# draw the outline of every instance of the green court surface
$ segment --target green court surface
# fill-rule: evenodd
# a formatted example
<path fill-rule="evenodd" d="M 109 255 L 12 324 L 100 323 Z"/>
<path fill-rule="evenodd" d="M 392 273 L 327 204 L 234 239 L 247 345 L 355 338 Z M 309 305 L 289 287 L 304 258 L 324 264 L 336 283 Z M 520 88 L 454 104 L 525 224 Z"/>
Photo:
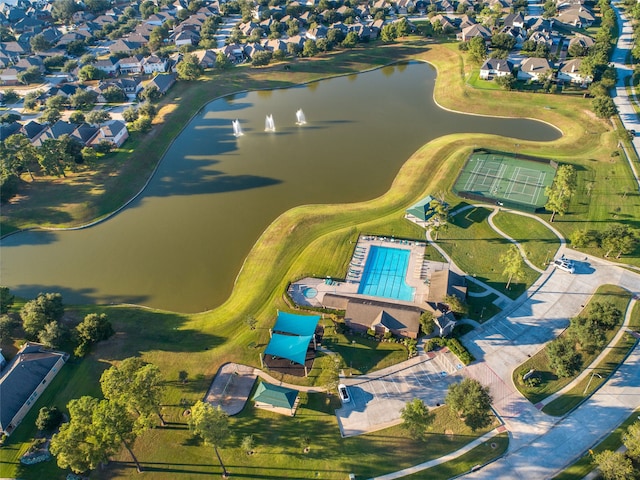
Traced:
<path fill-rule="evenodd" d="M 545 193 L 545 188 L 553 183 L 557 165 L 553 162 L 528 160 L 523 158 L 517 158 L 506 153 L 480 151 L 471 154 L 456 181 L 453 189 L 454 193 L 464 198 L 486 201 L 490 201 L 513 208 L 529 211 L 535 211 L 543 207 L 547 200 Z"/>

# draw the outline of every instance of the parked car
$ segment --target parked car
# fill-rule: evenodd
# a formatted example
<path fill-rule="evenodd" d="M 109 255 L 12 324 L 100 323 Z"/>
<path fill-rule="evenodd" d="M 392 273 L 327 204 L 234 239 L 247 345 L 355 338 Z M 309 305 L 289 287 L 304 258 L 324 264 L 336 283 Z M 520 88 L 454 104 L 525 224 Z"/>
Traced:
<path fill-rule="evenodd" d="M 338 385 L 338 391 L 340 399 L 341 399 L 342 403 L 349 403 L 351 400 L 347 387 L 343 384 Z"/>
<path fill-rule="evenodd" d="M 563 256 L 562 258 L 554 260 L 554 264 L 555 268 L 565 271 L 571 274 L 575 273 L 575 267 L 572 261 L 564 258 Z"/>

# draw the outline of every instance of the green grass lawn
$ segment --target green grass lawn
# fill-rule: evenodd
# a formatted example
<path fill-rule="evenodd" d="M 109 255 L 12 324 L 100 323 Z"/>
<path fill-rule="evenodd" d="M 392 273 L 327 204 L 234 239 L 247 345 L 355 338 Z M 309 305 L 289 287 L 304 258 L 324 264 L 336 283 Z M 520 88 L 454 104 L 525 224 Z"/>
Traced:
<path fill-rule="evenodd" d="M 507 212 L 500 212 L 494 218 L 495 225 L 505 233 L 520 243 L 524 249 L 529 260 L 539 268 L 546 269 L 546 263 L 552 260 L 560 245 L 558 237 L 542 223 L 532 218 Z"/>
<path fill-rule="evenodd" d="M 479 77 L 480 69 L 474 69 L 469 77 L 467 83 L 474 88 L 490 90 L 500 90 L 503 88 L 494 80 L 488 80 L 480 79 Z"/>
<path fill-rule="evenodd" d="M 578 405 L 587 398 L 598 388 L 603 384 L 610 375 L 612 375 L 619 366 L 625 359 L 635 345 L 637 340 L 631 335 L 625 334 L 616 344 L 603 360 L 594 368 L 594 372 L 601 376 L 601 378 L 594 375 L 590 375 L 582 380 L 573 388 L 563 395 L 545 406 L 543 412 L 550 415 L 561 416 L 567 413 Z M 632 312 L 629 328 L 633 330 L 640 328 L 640 303 L 636 303 Z"/>
<path fill-rule="evenodd" d="M 356 375 L 363 374 L 391 366 L 407 359 L 408 352 L 404 346 L 398 343 L 380 342 L 367 335 L 337 333 L 334 326 L 325 326 L 323 341 L 323 346 L 339 355 L 342 359 L 341 366 L 348 375 Z"/>
<path fill-rule="evenodd" d="M 501 311 L 501 309 L 493 303 L 498 297 L 496 294 L 492 293 L 488 295 L 481 297 L 467 296 L 467 302 L 469 309 L 468 317 L 481 323 L 489 319 Z M 469 282 L 470 286 L 474 282 Z"/>
<path fill-rule="evenodd" d="M 550 395 L 558 391 L 568 384 L 582 372 L 599 354 L 601 350 L 589 354 L 582 352 L 582 368 L 575 376 L 563 378 L 555 376 L 549 365 L 546 350 L 543 349 L 537 353 L 513 371 L 513 380 L 516 387 L 531 403 L 535 404 Z M 630 293 L 620 287 L 609 285 L 605 285 L 598 288 L 583 311 L 587 312 L 592 302 L 611 302 L 624 313 L 631 298 Z M 541 376 L 541 384 L 536 387 L 526 387 L 522 381 L 522 372 L 526 372 L 533 368 Z M 551 407 L 556 413 L 565 409 L 580 392 L 573 392 L 570 398 L 563 400 L 562 405 Z M 606 332 L 606 345 L 610 342 L 620 328 L 615 328 Z M 598 384 L 595 376 L 593 383 Z"/>
<path fill-rule="evenodd" d="M 518 282 L 512 282 L 509 290 L 505 289 L 507 278 L 502 274 L 504 267 L 497 261 L 508 249 L 511 244 L 508 240 L 498 234 L 488 225 L 487 218 L 492 211 L 485 208 L 474 208 L 453 216 L 452 220 L 445 231 L 439 233 L 438 243 L 451 257 L 454 262 L 464 271 L 496 289 L 515 299 L 527 289 L 538 277 L 538 273 L 525 266 L 525 277 Z"/>

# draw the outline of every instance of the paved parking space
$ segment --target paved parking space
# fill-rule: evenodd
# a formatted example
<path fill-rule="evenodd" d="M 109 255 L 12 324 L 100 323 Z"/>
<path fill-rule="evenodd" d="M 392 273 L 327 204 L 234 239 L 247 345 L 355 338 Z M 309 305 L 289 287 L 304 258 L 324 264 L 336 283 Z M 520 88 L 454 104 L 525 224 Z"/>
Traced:
<path fill-rule="evenodd" d="M 407 402 L 419 397 L 430 407 L 435 407 L 444 402 L 448 387 L 451 383 L 460 381 L 464 367 L 451 352 L 445 350 L 422 355 L 403 368 L 391 367 L 371 375 L 354 378 L 346 378 L 341 381 L 350 389 L 351 401 L 336 411 L 341 434 L 346 437 L 380 429 L 398 422 L 400 418 L 400 411 Z"/>

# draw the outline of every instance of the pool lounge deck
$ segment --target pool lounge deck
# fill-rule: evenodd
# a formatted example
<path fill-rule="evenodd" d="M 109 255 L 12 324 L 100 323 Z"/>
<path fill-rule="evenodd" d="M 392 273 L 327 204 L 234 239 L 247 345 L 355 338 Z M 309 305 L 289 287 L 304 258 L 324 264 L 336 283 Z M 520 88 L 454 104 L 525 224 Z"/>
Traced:
<path fill-rule="evenodd" d="M 291 284 L 288 292 L 296 304 L 301 306 L 322 307 L 324 295 L 330 293 L 358 298 L 382 298 L 358 294 L 361 278 L 371 246 L 379 246 L 389 248 L 394 248 L 411 251 L 405 279 L 406 284 L 415 289 L 413 302 L 403 301 L 395 299 L 387 299 L 391 302 L 402 304 L 424 306 L 427 300 L 429 291 L 428 276 L 430 272 L 447 269 L 447 263 L 428 261 L 424 259 L 424 252 L 427 247 L 426 242 L 401 240 L 393 238 L 364 235 L 360 236 L 355 248 L 345 276 L 345 280 L 327 279 L 308 277 L 302 279 Z M 309 294 L 310 287 L 318 291 L 314 296 Z"/>

